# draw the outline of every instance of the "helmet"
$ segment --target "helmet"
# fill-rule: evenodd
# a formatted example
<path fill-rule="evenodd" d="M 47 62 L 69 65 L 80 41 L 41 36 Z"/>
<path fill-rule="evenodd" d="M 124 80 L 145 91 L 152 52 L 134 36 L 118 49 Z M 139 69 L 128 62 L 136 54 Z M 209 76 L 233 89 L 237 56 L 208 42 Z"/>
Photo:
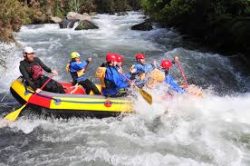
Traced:
<path fill-rule="evenodd" d="M 117 62 L 123 62 L 124 61 L 124 57 L 122 55 L 118 54 L 116 54 L 116 58 Z"/>
<path fill-rule="evenodd" d="M 170 69 L 172 66 L 172 62 L 169 60 L 162 60 L 161 63 L 161 67 L 164 69 Z"/>
<path fill-rule="evenodd" d="M 29 54 L 34 53 L 34 51 L 32 47 L 25 47 L 23 51 L 25 53 Z"/>
<path fill-rule="evenodd" d="M 107 53 L 106 57 L 106 61 L 109 62 L 115 61 L 116 63 L 117 59 L 116 54 L 112 53 Z"/>
<path fill-rule="evenodd" d="M 143 59 L 145 59 L 145 55 L 141 53 L 137 53 L 135 56 L 136 60 Z"/>
<path fill-rule="evenodd" d="M 70 54 L 71 58 L 72 59 L 80 57 L 80 54 L 77 52 L 73 52 Z"/>

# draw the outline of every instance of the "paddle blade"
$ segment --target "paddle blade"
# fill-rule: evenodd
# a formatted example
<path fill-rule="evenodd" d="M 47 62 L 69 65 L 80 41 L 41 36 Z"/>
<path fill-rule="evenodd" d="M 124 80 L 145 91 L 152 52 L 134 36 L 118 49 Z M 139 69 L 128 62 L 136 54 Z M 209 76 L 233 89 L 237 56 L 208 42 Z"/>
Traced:
<path fill-rule="evenodd" d="M 24 105 L 17 110 L 10 113 L 5 116 L 4 119 L 10 121 L 16 121 L 22 110 L 25 108 L 27 104 Z"/>
<path fill-rule="evenodd" d="M 153 100 L 151 95 L 149 93 L 142 89 L 138 88 L 139 92 L 144 99 L 145 99 L 147 103 L 151 105 Z"/>

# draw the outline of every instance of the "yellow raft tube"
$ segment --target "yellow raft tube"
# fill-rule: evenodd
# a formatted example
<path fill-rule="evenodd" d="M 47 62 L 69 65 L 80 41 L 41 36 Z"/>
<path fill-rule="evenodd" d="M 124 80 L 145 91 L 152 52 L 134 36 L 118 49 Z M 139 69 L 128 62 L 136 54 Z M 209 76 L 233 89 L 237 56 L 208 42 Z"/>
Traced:
<path fill-rule="evenodd" d="M 37 110 L 41 110 L 47 114 L 52 115 L 58 117 L 67 118 L 72 116 L 81 117 L 90 117 L 103 118 L 107 117 L 118 116 L 122 114 L 133 113 L 133 105 L 132 101 L 127 98 L 107 98 L 103 96 L 92 95 L 76 94 L 60 94 L 43 91 L 39 94 L 35 94 L 31 89 L 31 88 L 26 86 L 22 78 L 17 78 L 19 79 L 14 80 L 11 85 L 10 90 L 15 99 L 22 104 L 23 104 L 28 102 L 28 106 L 35 109 L 37 113 Z M 63 86 L 67 88 L 72 84 L 66 83 L 62 83 Z"/>

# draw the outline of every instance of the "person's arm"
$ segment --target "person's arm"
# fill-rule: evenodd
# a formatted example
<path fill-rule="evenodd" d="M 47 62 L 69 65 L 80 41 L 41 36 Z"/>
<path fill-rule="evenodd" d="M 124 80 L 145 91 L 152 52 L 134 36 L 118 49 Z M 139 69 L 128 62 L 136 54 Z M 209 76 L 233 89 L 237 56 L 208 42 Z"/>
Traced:
<path fill-rule="evenodd" d="M 36 58 L 36 59 L 39 64 L 46 72 L 51 73 L 52 72 L 51 68 L 50 68 L 46 65 L 37 57 Z"/>
<path fill-rule="evenodd" d="M 113 73 L 113 80 L 116 86 L 120 89 L 121 88 L 125 88 L 129 87 L 129 85 L 128 80 L 117 71 L 118 72 Z"/>
<path fill-rule="evenodd" d="M 146 64 L 144 68 L 144 72 L 147 73 L 151 72 L 151 70 L 152 72 L 155 67 L 154 64 Z"/>
<path fill-rule="evenodd" d="M 25 81 L 26 80 L 27 81 L 29 85 L 32 89 L 36 90 L 37 88 L 32 81 L 29 76 L 29 74 L 26 69 L 24 65 L 20 63 L 19 69 Z"/>

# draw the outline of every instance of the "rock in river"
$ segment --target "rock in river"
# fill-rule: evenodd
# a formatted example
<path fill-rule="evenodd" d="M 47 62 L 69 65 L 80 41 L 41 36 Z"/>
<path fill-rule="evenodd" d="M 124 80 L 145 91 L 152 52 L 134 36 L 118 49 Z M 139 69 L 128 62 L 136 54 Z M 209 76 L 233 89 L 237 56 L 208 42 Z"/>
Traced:
<path fill-rule="evenodd" d="M 90 21 L 86 20 L 83 20 L 79 22 L 79 25 L 74 29 L 77 30 L 83 30 L 94 29 L 98 29 L 99 27 L 95 25 L 95 24 Z"/>
<path fill-rule="evenodd" d="M 144 23 L 137 24 L 131 27 L 132 30 L 149 31 L 153 29 L 152 24 L 152 22 L 148 19 L 143 22 Z"/>
<path fill-rule="evenodd" d="M 56 17 L 55 15 L 55 17 L 51 16 L 50 18 L 50 22 L 51 21 L 54 23 L 59 23 L 63 21 L 60 17 Z"/>

